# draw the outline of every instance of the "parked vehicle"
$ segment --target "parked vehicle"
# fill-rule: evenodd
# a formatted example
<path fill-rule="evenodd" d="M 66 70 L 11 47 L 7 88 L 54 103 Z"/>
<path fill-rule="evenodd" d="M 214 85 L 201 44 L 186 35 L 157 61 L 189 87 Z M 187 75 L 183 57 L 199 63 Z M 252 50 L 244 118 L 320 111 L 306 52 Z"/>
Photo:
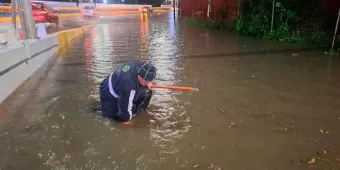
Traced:
<path fill-rule="evenodd" d="M 96 16 L 96 8 L 93 6 L 85 6 L 83 10 L 82 11 L 84 17 L 91 17 Z"/>
<path fill-rule="evenodd" d="M 51 23 L 55 23 L 58 27 L 59 22 L 59 18 L 57 14 L 53 9 L 42 3 L 36 2 L 31 2 L 32 8 L 33 17 L 36 23 L 44 23 L 48 22 Z"/>

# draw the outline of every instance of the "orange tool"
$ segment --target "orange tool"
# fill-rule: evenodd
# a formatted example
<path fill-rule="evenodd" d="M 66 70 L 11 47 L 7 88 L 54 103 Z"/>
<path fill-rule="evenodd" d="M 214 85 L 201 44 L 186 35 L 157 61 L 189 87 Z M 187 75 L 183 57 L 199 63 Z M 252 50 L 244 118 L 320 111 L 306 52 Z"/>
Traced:
<path fill-rule="evenodd" d="M 177 90 L 190 91 L 198 91 L 198 90 L 197 88 L 189 87 L 177 86 L 173 86 L 157 85 L 153 85 L 149 87 L 152 88 L 160 88 L 173 90 Z"/>

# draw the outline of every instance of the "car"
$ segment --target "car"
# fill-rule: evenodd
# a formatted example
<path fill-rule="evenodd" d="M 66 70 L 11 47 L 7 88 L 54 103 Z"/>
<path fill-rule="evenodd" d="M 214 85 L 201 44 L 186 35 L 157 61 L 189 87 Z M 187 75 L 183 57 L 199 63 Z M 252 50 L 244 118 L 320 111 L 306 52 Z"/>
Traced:
<path fill-rule="evenodd" d="M 96 15 L 96 8 L 93 6 L 85 6 L 83 10 L 80 12 L 82 12 L 84 17 L 92 17 Z"/>
<path fill-rule="evenodd" d="M 36 2 L 31 2 L 32 8 L 33 18 L 35 21 L 35 23 L 45 23 L 47 22 L 56 24 L 58 27 L 59 23 L 59 18 L 57 13 L 50 7 L 42 3 Z"/>

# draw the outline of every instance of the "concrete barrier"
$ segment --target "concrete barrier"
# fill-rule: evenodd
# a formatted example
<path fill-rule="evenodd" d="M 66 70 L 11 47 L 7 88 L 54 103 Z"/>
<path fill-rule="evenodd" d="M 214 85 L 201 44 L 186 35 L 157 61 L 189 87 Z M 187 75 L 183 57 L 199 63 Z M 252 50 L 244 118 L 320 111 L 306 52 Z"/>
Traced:
<path fill-rule="evenodd" d="M 65 47 L 72 44 L 73 40 L 78 37 L 93 26 L 87 26 L 85 27 L 79 28 L 71 30 L 62 31 L 50 35 L 46 38 L 41 40 L 36 39 L 25 41 L 20 41 L 20 43 L 0 49 L 0 82 L 1 86 L 0 91 L 0 104 L 11 94 L 24 82 L 36 71 L 43 65 L 48 62 L 55 57 L 58 51 L 63 55 L 66 48 Z"/>
<path fill-rule="evenodd" d="M 30 40 L 26 42 L 22 41 L 16 45 L 14 45 L 0 49 L 0 82 L 1 86 L 0 91 L 0 103 L 15 90 L 19 86 L 28 78 L 41 66 L 52 56 L 57 52 L 57 46 L 58 40 L 56 35 L 49 35 L 46 39 L 40 40 Z M 26 47 L 30 47 L 28 51 Z"/>

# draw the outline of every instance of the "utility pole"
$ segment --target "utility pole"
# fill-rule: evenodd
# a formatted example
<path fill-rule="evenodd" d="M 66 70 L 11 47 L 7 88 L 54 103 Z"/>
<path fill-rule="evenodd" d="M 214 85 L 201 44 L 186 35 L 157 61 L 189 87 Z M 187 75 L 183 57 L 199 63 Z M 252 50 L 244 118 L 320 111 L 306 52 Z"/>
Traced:
<path fill-rule="evenodd" d="M 336 37 L 338 29 L 339 22 L 340 16 L 340 8 L 339 8 L 337 20 L 336 24 L 335 31 L 332 43 L 331 49 L 333 52 Z"/>

